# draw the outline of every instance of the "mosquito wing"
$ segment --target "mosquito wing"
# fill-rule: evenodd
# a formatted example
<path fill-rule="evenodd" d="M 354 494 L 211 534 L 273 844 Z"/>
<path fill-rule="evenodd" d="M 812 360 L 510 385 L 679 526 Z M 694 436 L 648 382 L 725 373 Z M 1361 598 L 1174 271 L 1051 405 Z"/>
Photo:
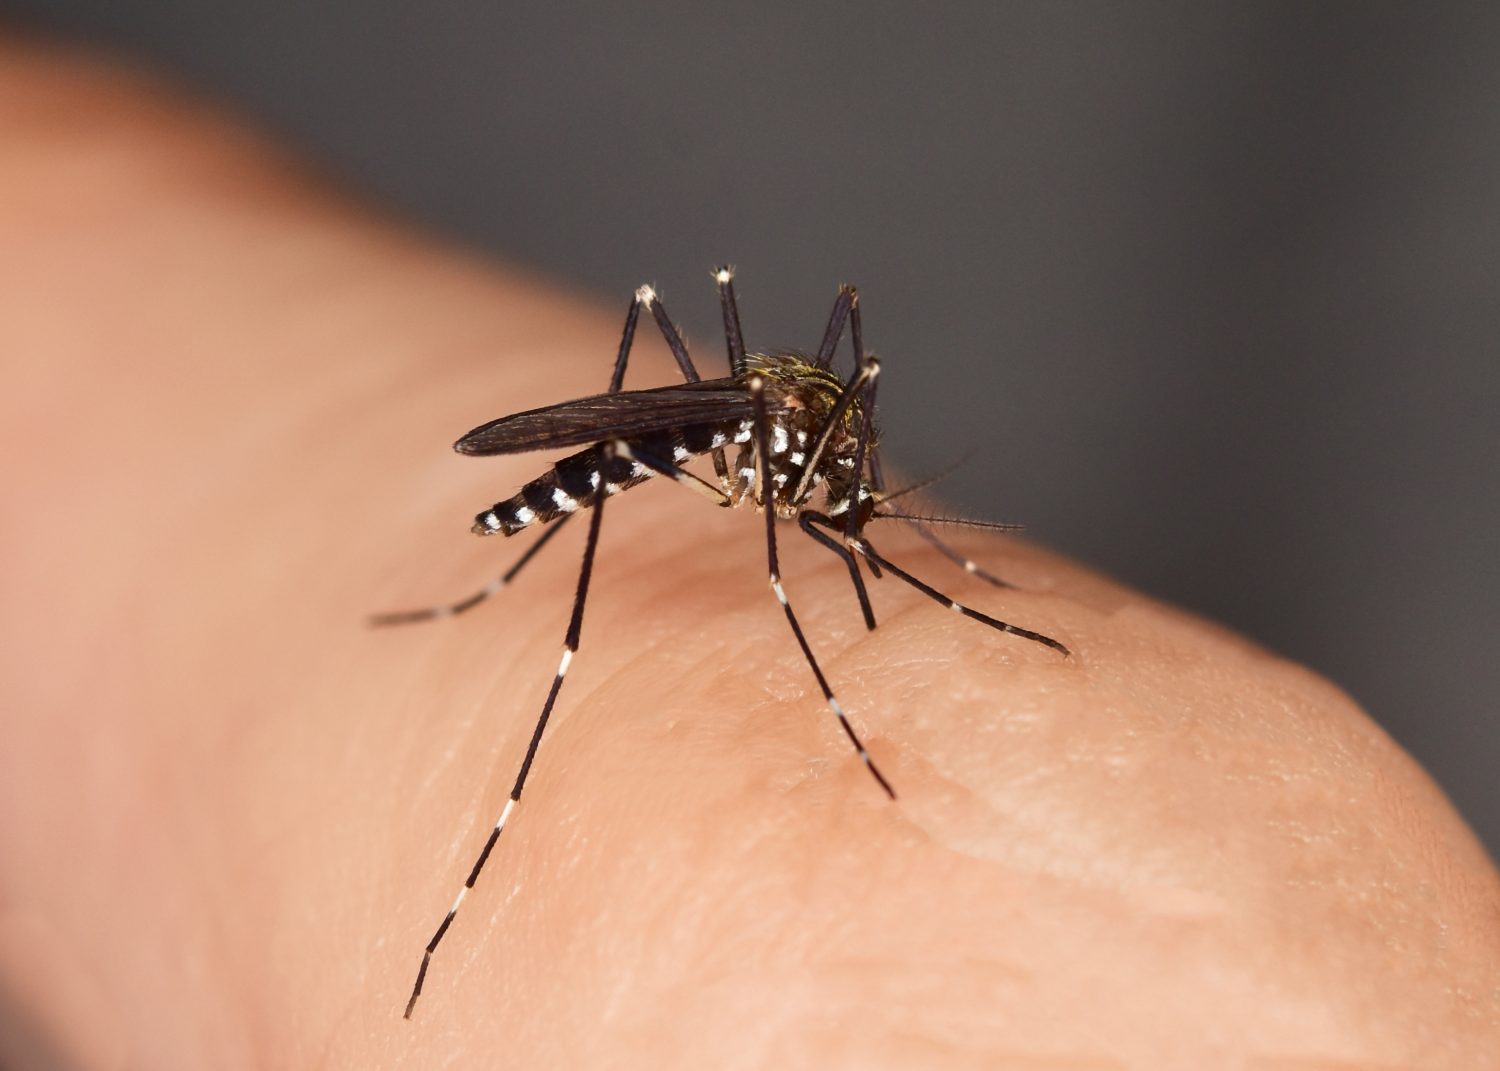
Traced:
<path fill-rule="evenodd" d="M 502 417 L 473 429 L 454 444 L 455 451 L 469 455 L 497 455 L 584 445 L 614 438 L 629 438 L 677 427 L 753 419 L 754 407 L 750 394 L 736 379 L 728 378 L 642 390 L 596 395 Z"/>

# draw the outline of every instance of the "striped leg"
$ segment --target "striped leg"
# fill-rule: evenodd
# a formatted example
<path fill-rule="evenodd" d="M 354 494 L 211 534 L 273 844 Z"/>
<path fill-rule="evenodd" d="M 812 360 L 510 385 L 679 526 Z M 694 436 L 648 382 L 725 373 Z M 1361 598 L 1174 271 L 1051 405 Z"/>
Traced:
<path fill-rule="evenodd" d="M 878 382 L 879 365 L 875 358 L 866 354 L 863 346 L 861 317 L 856 293 L 850 307 L 850 322 L 851 340 L 854 350 L 856 371 L 863 374 L 863 397 L 861 403 L 862 420 L 856 439 L 856 448 L 852 470 L 854 478 L 846 515 L 845 537 L 853 538 L 861 530 L 867 516 L 865 501 L 870 503 L 869 509 L 874 510 L 873 492 L 866 486 L 864 476 L 866 464 L 872 459 L 870 443 L 873 435 L 873 420 Z M 857 570 L 852 570 L 855 585 L 864 601 L 863 583 Z M 873 562 L 867 562 L 874 576 L 880 578 L 880 567 Z"/>
<path fill-rule="evenodd" d="M 512 581 L 531 560 L 564 525 L 571 515 L 565 515 L 544 529 L 543 533 L 507 571 L 484 588 L 462 600 L 452 604 L 418 610 L 384 613 L 370 616 L 369 623 L 373 626 L 380 627 L 454 616 L 470 609 L 496 594 Z"/>
<path fill-rule="evenodd" d="M 694 365 L 683 341 L 654 291 L 649 285 L 644 285 L 637 290 L 636 305 L 643 305 L 650 310 L 686 381 L 690 383 L 701 382 L 701 377 Z M 723 486 L 728 486 L 728 468 L 722 448 L 716 448 L 712 453 L 715 472 Z M 726 336 L 728 333 L 729 309 L 733 307 L 732 289 L 726 299 Z M 731 348 L 738 342 L 738 321 L 736 310 L 734 322 L 735 338 L 730 339 Z M 728 268 L 722 268 L 715 271 L 716 280 L 732 273 Z M 721 294 L 731 284 L 725 280 L 720 282 Z"/>
<path fill-rule="evenodd" d="M 913 518 L 898 509 L 892 514 L 911 523 L 919 535 L 966 572 L 995 587 L 1007 589 L 1015 589 L 1015 585 L 987 571 L 977 563 L 954 549 L 919 520 Z"/>
<path fill-rule="evenodd" d="M 864 503 L 874 501 L 864 483 L 863 474 L 867 459 L 874 462 L 873 449 L 869 447 L 875 401 L 875 388 L 879 371 L 878 361 L 864 353 L 857 292 L 848 286 L 841 288 L 823 344 L 830 355 L 842 331 L 842 318 L 849 317 L 857 371 L 846 387 L 839 404 L 846 405 L 845 398 L 852 399 L 857 391 L 862 393 L 862 419 L 857 438 L 852 470 L 855 476 L 848 503 L 844 503 L 846 537 L 853 537 L 863 525 L 866 515 Z M 804 512 L 799 518 L 799 524 L 804 532 L 845 559 L 868 631 L 877 625 L 857 558 L 841 543 L 811 526 L 822 523 L 835 533 L 840 530 L 831 519 L 821 514 Z M 843 415 L 836 408 L 834 417 L 827 422 L 829 429 L 835 426 Z M 815 460 L 820 454 L 825 438 L 821 436 L 812 453 Z M 867 559 L 867 563 L 876 579 L 880 577 L 879 565 Z M 810 463 L 804 471 L 813 471 Z"/>
<path fill-rule="evenodd" d="M 726 265 L 715 269 L 714 277 L 720 293 L 722 314 L 731 376 L 738 376 L 744 372 L 746 365 L 746 355 L 732 280 L 734 268 Z"/>
<path fill-rule="evenodd" d="M 410 997 L 403 1013 L 409 1020 L 423 987 L 432 956 L 449 929 L 465 897 L 477 881 L 524 788 L 547 723 L 580 640 L 583 613 L 601 526 L 605 495 L 601 493 L 595 498 L 573 609 L 562 655 L 513 788 L 483 847 L 445 917 L 426 946 Z M 630 304 L 608 392 L 617 394 L 622 388 L 641 305 L 651 306 L 659 324 L 666 323 L 664 330 L 670 346 L 676 331 L 669 333 L 670 323 L 656 305 L 651 288 L 642 286 Z M 498 584 L 489 586 L 498 590 L 523 567 L 567 520 L 566 516 L 556 520 Z M 679 366 L 690 383 L 700 379 L 678 338 Z M 399 620 L 420 620 L 432 616 L 448 616 L 440 610 L 432 613 L 417 612 L 387 616 Z M 489 596 L 489 587 L 476 596 L 456 605 L 465 609 Z M 614 461 L 613 455 L 605 460 L 606 466 Z"/>
<path fill-rule="evenodd" d="M 814 362 L 821 367 L 829 367 L 838 343 L 842 336 L 846 320 L 849 315 L 851 307 L 857 304 L 857 294 L 854 288 L 846 284 L 841 286 L 829 319 L 824 335 Z"/>
<path fill-rule="evenodd" d="M 817 529 L 814 525 L 820 525 L 834 532 L 840 532 L 840 526 L 826 515 L 812 511 L 804 511 L 798 515 L 798 523 L 803 532 L 839 556 L 849 569 L 867 629 L 874 630 L 877 624 L 863 580 L 859 573 L 856 556 L 838 539 Z"/>
<path fill-rule="evenodd" d="M 816 362 L 823 366 L 827 365 L 842 334 L 845 321 L 849 320 L 855 325 L 856 367 L 834 407 L 824 420 L 822 429 L 807 454 L 802 476 L 789 498 L 795 502 L 805 501 L 812 485 L 812 479 L 818 472 L 822 457 L 832 436 L 842 426 L 844 414 L 878 373 L 878 363 L 864 355 L 859 327 L 858 295 L 854 287 L 841 286 Z M 868 436 L 868 415 L 862 431 Z M 856 481 L 860 475 L 856 469 Z"/>
<path fill-rule="evenodd" d="M 795 502 L 805 501 L 811 487 L 813 477 L 819 473 L 819 466 L 831 438 L 842 422 L 845 414 L 855 398 L 878 372 L 878 364 L 867 358 L 864 366 L 857 369 L 843 389 L 838 401 L 825 419 L 822 428 L 807 453 L 802 476 L 793 492 L 787 497 Z"/>
<path fill-rule="evenodd" d="M 769 474 L 770 449 L 768 427 L 769 423 L 764 391 L 764 382 L 758 375 L 751 378 L 749 385 L 755 407 L 754 433 L 756 446 L 757 478 L 766 528 L 769 583 L 784 611 L 790 627 L 827 703 L 865 765 L 880 786 L 891 799 L 895 799 L 894 790 L 875 764 L 847 717 L 816 660 L 792 608 L 780 579 L 775 527 L 774 487 Z"/>
<path fill-rule="evenodd" d="M 450 927 L 467 893 L 475 884 L 521 796 L 545 729 L 572 660 L 579 647 L 584 609 L 598 540 L 606 495 L 598 494 L 594 503 L 571 617 L 559 663 L 516 779 L 508 798 L 469 874 L 446 915 L 425 948 L 415 983 L 404 1012 L 404 1017 L 410 1019 L 415 1004 L 421 993 L 432 956 Z"/>
<path fill-rule="evenodd" d="M 369 617 L 369 624 L 374 627 L 383 627 L 455 616 L 475 607 L 507 586 L 564 525 L 571 515 L 564 515 L 548 525 L 540 537 L 507 572 L 475 593 L 454 603 L 416 610 L 381 613 Z M 675 342 L 674 355 L 680 355 L 677 361 L 687 382 L 698 382 L 700 378 L 676 332 L 657 305 L 654 293 L 650 287 L 642 286 L 631 299 L 607 392 L 612 394 L 621 392 L 641 308 L 645 305 L 652 308 L 659 324 L 664 323 L 663 331 L 670 347 Z"/>
<path fill-rule="evenodd" d="M 1007 623 L 965 606 L 941 592 L 933 588 L 880 555 L 867 540 L 862 537 L 846 540 L 850 549 L 868 560 L 876 563 L 910 585 L 946 607 L 962 615 L 987 625 L 999 631 L 1009 633 L 1054 649 L 1066 656 L 1070 655 L 1069 649 L 1062 643 L 1048 636 Z"/>

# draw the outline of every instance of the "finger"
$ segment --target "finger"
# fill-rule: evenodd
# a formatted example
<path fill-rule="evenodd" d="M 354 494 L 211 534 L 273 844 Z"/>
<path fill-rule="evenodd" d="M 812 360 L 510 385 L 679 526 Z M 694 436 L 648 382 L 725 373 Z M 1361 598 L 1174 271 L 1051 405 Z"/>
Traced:
<path fill-rule="evenodd" d="M 867 633 L 840 564 L 815 548 L 783 569 L 808 637 L 901 802 L 888 804 L 841 741 L 763 583 L 763 534 L 752 514 L 715 509 L 661 480 L 624 495 L 601 538 L 588 622 L 525 800 L 445 946 L 413 1024 L 400 1019 L 417 956 L 497 814 L 555 668 L 581 548 L 564 532 L 512 587 L 461 618 L 407 630 L 366 630 L 367 612 L 470 590 L 505 564 L 467 531 L 473 511 L 537 473 L 527 458 L 461 459 L 446 449 L 456 432 L 503 413 L 597 391 L 618 345 L 617 310 L 585 307 L 354 212 L 248 138 L 125 77 L 17 53 L 0 96 L 11 162 L 0 208 L 8 331 L 25 361 L 5 427 L 7 456 L 27 458 L 6 537 L 7 748 L 0 753 L 7 909 L 35 913 L 86 963 L 136 1062 L 214 1063 L 211 1053 L 254 1049 L 268 1064 L 293 1065 L 311 1048 L 333 1066 L 509 1060 L 568 1066 L 770 1064 L 970 1066 L 1008 1061 L 1212 1065 L 1233 1057 L 1424 1063 L 1439 1035 L 1459 1067 L 1492 1050 L 1496 880 L 1481 850 L 1424 775 L 1332 687 L 1224 633 L 1016 541 L 956 541 L 1020 589 L 960 588 L 945 559 L 908 534 L 882 537 L 882 553 L 978 609 L 1059 638 L 1073 659 L 982 627 L 891 581 L 873 587 L 881 626 Z M 62 100 L 83 120 L 74 140 L 38 137 L 25 117 Z M 638 382 L 671 382 L 670 356 L 644 339 Z M 5 959 L 0 978 L 29 978 L 28 964 Z"/>

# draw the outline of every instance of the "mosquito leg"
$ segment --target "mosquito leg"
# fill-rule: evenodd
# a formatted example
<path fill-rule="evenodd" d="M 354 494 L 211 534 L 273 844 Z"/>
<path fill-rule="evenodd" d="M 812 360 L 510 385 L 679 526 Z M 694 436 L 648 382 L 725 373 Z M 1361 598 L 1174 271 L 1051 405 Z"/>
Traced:
<path fill-rule="evenodd" d="M 734 270 L 732 266 L 725 265 L 715 269 L 714 276 L 719 290 L 731 377 L 737 377 L 744 373 L 746 366 L 746 354 L 732 280 Z"/>
<path fill-rule="evenodd" d="M 666 461 L 655 454 L 644 451 L 638 446 L 633 446 L 624 440 L 614 440 L 611 445 L 617 456 L 637 462 L 659 474 L 670 478 L 707 498 L 716 506 L 730 506 L 733 502 L 724 491 L 693 473 L 674 463 Z"/>
<path fill-rule="evenodd" d="M 841 425 L 844 417 L 855 398 L 869 380 L 878 374 L 878 364 L 867 358 L 865 365 L 857 368 L 844 388 L 838 401 L 825 420 L 822 428 L 807 454 L 802 476 L 790 497 L 791 501 L 800 502 L 805 500 L 812 485 L 812 477 L 817 474 L 821 460 L 834 433 Z"/>
<path fill-rule="evenodd" d="M 828 368 L 843 332 L 846 319 L 852 306 L 857 303 L 857 295 L 854 288 L 846 284 L 841 286 L 834 305 L 821 343 L 814 362 L 820 367 Z"/>
<path fill-rule="evenodd" d="M 838 525 L 825 515 L 809 511 L 799 514 L 799 524 L 804 532 L 841 557 L 849 567 L 867 628 L 873 630 L 877 625 L 862 578 L 858 572 L 856 556 L 839 540 L 811 526 L 815 523 L 822 523 L 832 531 L 839 531 Z M 616 440 L 613 445 L 619 456 L 634 460 L 660 474 L 671 478 L 706 497 L 716 505 L 729 504 L 728 496 L 695 474 L 675 464 L 643 451 L 622 440 Z"/>
<path fill-rule="evenodd" d="M 507 572 L 475 593 L 455 603 L 422 609 L 374 614 L 368 620 L 371 627 L 383 627 L 451 617 L 471 609 L 494 595 L 507 586 L 564 525 L 572 514 L 565 514 L 546 528 L 537 540 Z M 637 294 L 630 302 L 608 389 L 611 394 L 621 392 L 642 302 Z"/>
<path fill-rule="evenodd" d="M 769 477 L 769 442 L 768 419 L 763 380 L 756 374 L 750 378 L 749 385 L 755 408 L 754 432 L 756 445 L 757 477 L 766 528 L 769 582 L 773 592 L 781 605 L 804 657 L 812 671 L 827 703 L 870 773 L 891 799 L 895 798 L 894 790 L 875 764 L 847 717 L 816 660 L 788 599 L 780 578 L 775 529 L 775 514 L 774 486 Z"/>
<path fill-rule="evenodd" d="M 480 875 L 522 792 L 542 736 L 581 635 L 582 618 L 602 519 L 604 494 L 595 498 L 572 615 L 559 665 L 533 733 L 519 773 L 507 801 L 471 871 L 444 919 L 425 948 L 415 983 L 403 1016 L 409 1019 L 423 986 L 432 956 L 450 927 L 463 900 Z M 622 388 L 641 305 L 647 302 L 648 288 L 632 297 L 608 390 L 617 394 Z M 570 513 L 552 523 L 519 561 L 497 583 L 450 609 L 454 613 L 467 609 L 509 582 L 570 518 Z M 432 613 L 393 614 L 378 623 L 425 619 L 429 616 L 448 616 L 441 609 Z M 691 382 L 699 379 L 689 360 L 684 373 Z"/>
<path fill-rule="evenodd" d="M 686 381 L 690 383 L 700 382 L 701 378 L 678 331 L 652 288 L 648 285 L 644 285 L 637 290 L 636 305 L 643 305 L 650 310 Z M 723 486 L 728 487 L 728 468 L 723 449 L 719 448 L 712 452 L 715 472 Z M 721 268 L 716 274 L 716 278 L 727 270 Z"/>
<path fill-rule="evenodd" d="M 558 667 L 531 737 L 522 763 L 510 794 L 471 870 L 448 912 L 425 948 L 415 983 L 404 1012 L 404 1017 L 410 1019 L 415 1004 L 421 993 L 432 956 L 450 927 L 468 891 L 473 888 L 521 796 L 545 729 L 572 660 L 579 646 L 583 616 L 600 530 L 606 494 L 598 493 L 595 500 L 570 621 Z"/>
<path fill-rule="evenodd" d="M 921 487 L 921 483 L 892 495 L 886 495 L 886 486 L 878 451 L 872 448 L 870 455 L 871 483 L 879 499 L 889 512 L 883 515 L 907 520 L 923 538 L 966 572 L 996 587 L 1015 590 L 1016 586 L 986 570 L 977 563 L 963 555 L 934 533 L 918 519 L 907 513 L 899 507 L 888 505 L 893 498 Z"/>
<path fill-rule="evenodd" d="M 849 548 L 869 560 L 876 562 L 897 577 L 941 604 L 958 613 L 987 625 L 999 631 L 1009 633 L 1054 649 L 1066 656 L 1070 655 L 1069 649 L 1062 643 L 1048 636 L 1004 622 L 961 604 L 902 569 L 880 555 L 866 539 L 861 537 L 848 541 Z"/>
<path fill-rule="evenodd" d="M 860 412 L 861 417 L 852 469 L 854 478 L 845 519 L 845 539 L 856 538 L 868 517 L 864 504 L 867 498 L 874 505 L 873 491 L 866 486 L 864 475 L 872 434 L 879 368 L 878 361 L 866 354 L 863 346 L 862 323 L 856 293 L 850 307 L 850 327 L 856 370 L 863 370 L 866 374 Z M 879 565 L 872 561 L 866 561 L 877 580 L 881 575 Z"/>
<path fill-rule="evenodd" d="M 543 530 L 542 534 L 506 572 L 485 587 L 464 599 L 451 604 L 419 610 L 392 612 L 373 615 L 369 618 L 369 624 L 375 627 L 381 627 L 454 616 L 470 609 L 496 594 L 511 582 L 521 571 L 560 530 L 572 514 L 565 514 Z"/>
<path fill-rule="evenodd" d="M 491 597 L 507 586 L 564 525 L 572 514 L 565 514 L 547 527 L 539 538 L 506 573 L 473 594 L 455 603 L 415 610 L 381 613 L 370 616 L 369 623 L 376 628 L 450 617 L 465 612 Z M 690 382 L 697 382 L 700 378 L 676 331 L 661 309 L 650 287 L 642 287 L 633 296 L 628 307 L 620 343 L 608 388 L 608 393 L 619 393 L 622 388 L 642 305 L 652 308 L 658 324 L 665 324 L 663 331 L 685 377 Z M 730 269 L 719 269 L 721 274 Z"/>
<path fill-rule="evenodd" d="M 870 452 L 869 466 L 871 475 L 871 483 L 874 490 L 883 495 L 886 491 L 887 487 L 884 475 L 882 463 L 878 449 L 872 448 Z M 919 483 L 917 487 L 924 486 Z"/>
<path fill-rule="evenodd" d="M 620 345 L 607 393 L 617 393 L 622 390 L 625 372 L 637 324 L 641 302 L 638 294 L 633 296 L 628 308 Z"/>
<path fill-rule="evenodd" d="M 863 579 L 859 572 L 856 557 L 839 539 L 817 529 L 814 525 L 822 525 L 835 532 L 840 531 L 837 523 L 825 515 L 811 511 L 804 511 L 798 515 L 799 528 L 816 541 L 841 557 L 848 567 L 867 629 L 874 630 L 877 624 Z"/>
<path fill-rule="evenodd" d="M 959 566 L 966 572 L 998 588 L 1015 589 L 1015 585 L 989 572 L 975 562 L 953 548 L 924 525 L 917 521 L 910 521 L 919 535 L 930 543 L 941 553 Z M 894 514 L 899 518 L 905 515 L 898 509 Z"/>
<path fill-rule="evenodd" d="M 879 370 L 878 363 L 864 354 L 857 292 L 851 287 L 843 286 L 834 307 L 819 358 L 823 360 L 825 352 L 830 357 L 842 333 L 845 317 L 850 321 L 856 360 L 856 370 L 810 453 L 803 477 L 794 493 L 794 500 L 801 501 L 832 431 L 842 423 L 843 414 L 859 391 L 864 390 L 863 414 L 853 467 L 855 488 L 861 488 L 865 452 L 871 432 L 871 415 L 874 403 L 873 386 Z M 876 623 L 865 585 L 855 556 L 837 542 L 808 526 L 814 521 L 798 519 L 805 532 L 845 558 L 867 628 L 873 631 Z M 851 510 L 847 535 L 857 534 L 858 516 Z M 880 567 L 867 559 L 867 563 L 876 579 L 880 577 Z M 838 531 L 830 518 L 828 528 Z M 857 493 L 851 490 L 851 502 Z"/>

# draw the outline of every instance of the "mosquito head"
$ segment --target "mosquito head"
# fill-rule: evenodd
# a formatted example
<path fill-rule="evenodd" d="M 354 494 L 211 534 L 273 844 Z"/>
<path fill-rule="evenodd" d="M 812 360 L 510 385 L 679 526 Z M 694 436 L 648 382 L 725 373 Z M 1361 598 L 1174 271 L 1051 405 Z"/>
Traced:
<path fill-rule="evenodd" d="M 748 374 L 759 374 L 765 381 L 768 401 L 773 408 L 808 411 L 820 431 L 838 408 L 847 388 L 844 382 L 833 370 L 818 365 L 805 355 L 791 351 L 747 355 Z M 857 395 L 848 400 L 828 443 L 827 452 L 830 456 L 852 455 L 854 440 L 864 419 L 862 399 Z"/>

